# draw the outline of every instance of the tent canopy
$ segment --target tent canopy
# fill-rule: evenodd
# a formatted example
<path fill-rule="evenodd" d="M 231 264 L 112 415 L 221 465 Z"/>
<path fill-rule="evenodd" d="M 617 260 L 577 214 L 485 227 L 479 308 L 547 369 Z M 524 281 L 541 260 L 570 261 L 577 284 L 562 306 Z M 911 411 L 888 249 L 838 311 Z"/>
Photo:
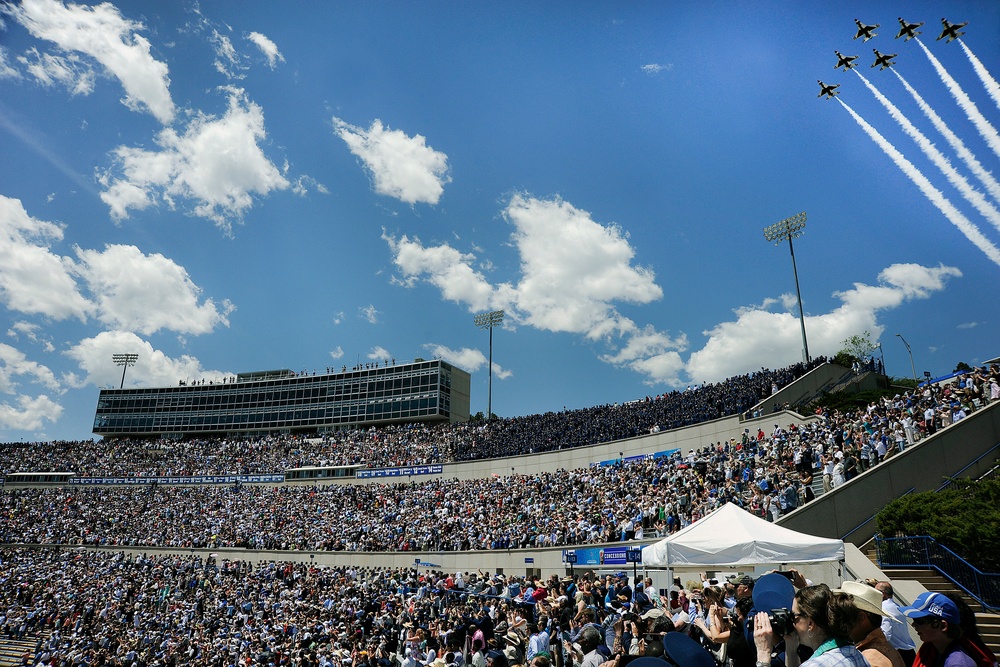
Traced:
<path fill-rule="evenodd" d="M 648 566 L 671 567 L 732 567 L 774 564 L 823 562 L 844 560 L 845 554 L 843 540 L 816 537 L 781 527 L 753 515 L 734 504 L 728 503 L 711 514 L 669 537 L 642 549 L 642 564 Z"/>

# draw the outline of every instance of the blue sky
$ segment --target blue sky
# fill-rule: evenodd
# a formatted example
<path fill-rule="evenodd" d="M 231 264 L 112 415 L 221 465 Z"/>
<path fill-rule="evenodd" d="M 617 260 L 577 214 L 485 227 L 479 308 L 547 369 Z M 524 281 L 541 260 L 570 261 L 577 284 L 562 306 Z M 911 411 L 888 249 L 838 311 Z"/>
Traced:
<path fill-rule="evenodd" d="M 408 3 L 119 2 L 96 5 L 24 0 L 0 17 L 0 441 L 89 437 L 98 389 L 121 381 L 112 353 L 139 353 L 125 384 L 155 387 L 261 369 L 322 370 L 376 360 L 439 356 L 473 372 L 473 412 L 486 409 L 488 334 L 474 327 L 473 314 L 503 308 L 505 324 L 494 332 L 493 412 L 509 416 L 621 401 L 802 359 L 789 249 L 765 242 L 761 228 L 805 210 L 808 227 L 795 244 L 810 353 L 833 355 L 846 337 L 868 330 L 882 343 L 888 372 L 907 377 L 911 363 L 897 332 L 911 344 L 917 372 L 942 373 L 995 356 L 1000 254 L 999 163 L 1000 4 L 985 2 L 868 2 Z M 969 22 L 961 41 L 937 41 L 942 18 Z M 896 39 L 899 16 L 923 24 L 919 41 Z M 872 41 L 853 40 L 856 19 L 881 25 Z M 893 70 L 874 70 L 872 48 L 898 55 Z M 834 71 L 834 50 L 859 57 L 854 71 Z M 819 99 L 817 79 L 840 86 L 836 99 Z"/>

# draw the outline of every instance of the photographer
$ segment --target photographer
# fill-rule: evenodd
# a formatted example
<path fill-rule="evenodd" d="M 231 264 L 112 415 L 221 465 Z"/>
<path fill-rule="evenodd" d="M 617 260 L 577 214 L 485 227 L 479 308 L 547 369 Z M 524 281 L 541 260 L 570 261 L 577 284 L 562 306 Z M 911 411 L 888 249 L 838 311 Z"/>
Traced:
<path fill-rule="evenodd" d="M 710 642 L 719 646 L 713 647 L 712 652 L 720 662 L 731 663 L 732 667 L 754 667 L 756 654 L 749 644 L 742 630 L 747 617 L 754 604 L 752 598 L 742 598 L 731 611 L 723 604 L 714 604 L 709 607 L 708 616 L 710 624 L 699 619 L 695 621 L 697 627 Z"/>
<path fill-rule="evenodd" d="M 786 644 L 785 667 L 868 667 L 867 661 L 851 642 L 850 634 L 855 624 L 858 612 L 849 595 L 842 593 L 834 593 L 824 584 L 802 588 L 796 593 L 788 616 L 780 619 L 781 623 L 776 629 L 772 625 L 772 614 L 766 611 L 758 611 L 753 620 L 755 645 L 757 650 L 757 666 L 770 665 L 772 648 L 780 639 L 779 634 L 783 635 Z M 802 663 L 797 651 L 800 645 L 812 649 L 812 656 Z"/>

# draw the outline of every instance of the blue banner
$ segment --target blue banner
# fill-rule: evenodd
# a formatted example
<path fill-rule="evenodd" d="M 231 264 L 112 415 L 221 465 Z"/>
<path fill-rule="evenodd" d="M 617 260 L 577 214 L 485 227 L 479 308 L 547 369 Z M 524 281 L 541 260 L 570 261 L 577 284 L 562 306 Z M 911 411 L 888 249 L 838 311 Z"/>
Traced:
<path fill-rule="evenodd" d="M 285 478 L 283 474 L 271 474 L 269 475 L 225 475 L 213 476 L 209 475 L 176 477 L 79 477 L 70 479 L 68 483 L 79 485 L 150 485 L 154 483 L 166 485 L 226 484 L 245 483 L 255 484 L 260 483 L 283 483 Z"/>
<path fill-rule="evenodd" d="M 412 466 L 393 468 L 367 469 L 357 470 L 354 477 L 361 479 L 389 477 L 407 477 L 417 475 L 442 474 L 443 470 L 443 465 L 426 465 L 422 466 Z"/>
<path fill-rule="evenodd" d="M 627 555 L 629 551 L 635 551 L 640 548 L 633 546 L 624 546 L 620 547 L 607 547 L 602 549 L 592 548 L 573 549 L 576 555 L 576 565 L 625 565 L 630 562 Z M 562 559 L 566 563 L 566 554 L 567 550 L 563 550 Z M 641 562 L 641 558 L 636 562 Z"/>

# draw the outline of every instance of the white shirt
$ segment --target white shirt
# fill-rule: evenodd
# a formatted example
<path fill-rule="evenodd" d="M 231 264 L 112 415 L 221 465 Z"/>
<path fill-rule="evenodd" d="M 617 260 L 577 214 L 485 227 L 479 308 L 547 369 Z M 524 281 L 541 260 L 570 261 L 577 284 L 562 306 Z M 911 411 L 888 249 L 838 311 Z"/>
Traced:
<path fill-rule="evenodd" d="M 910 635 L 906 618 L 896 603 L 893 599 L 884 599 L 882 603 L 882 609 L 888 616 L 882 618 L 881 628 L 890 644 L 898 650 L 915 650 L 915 644 Z"/>

